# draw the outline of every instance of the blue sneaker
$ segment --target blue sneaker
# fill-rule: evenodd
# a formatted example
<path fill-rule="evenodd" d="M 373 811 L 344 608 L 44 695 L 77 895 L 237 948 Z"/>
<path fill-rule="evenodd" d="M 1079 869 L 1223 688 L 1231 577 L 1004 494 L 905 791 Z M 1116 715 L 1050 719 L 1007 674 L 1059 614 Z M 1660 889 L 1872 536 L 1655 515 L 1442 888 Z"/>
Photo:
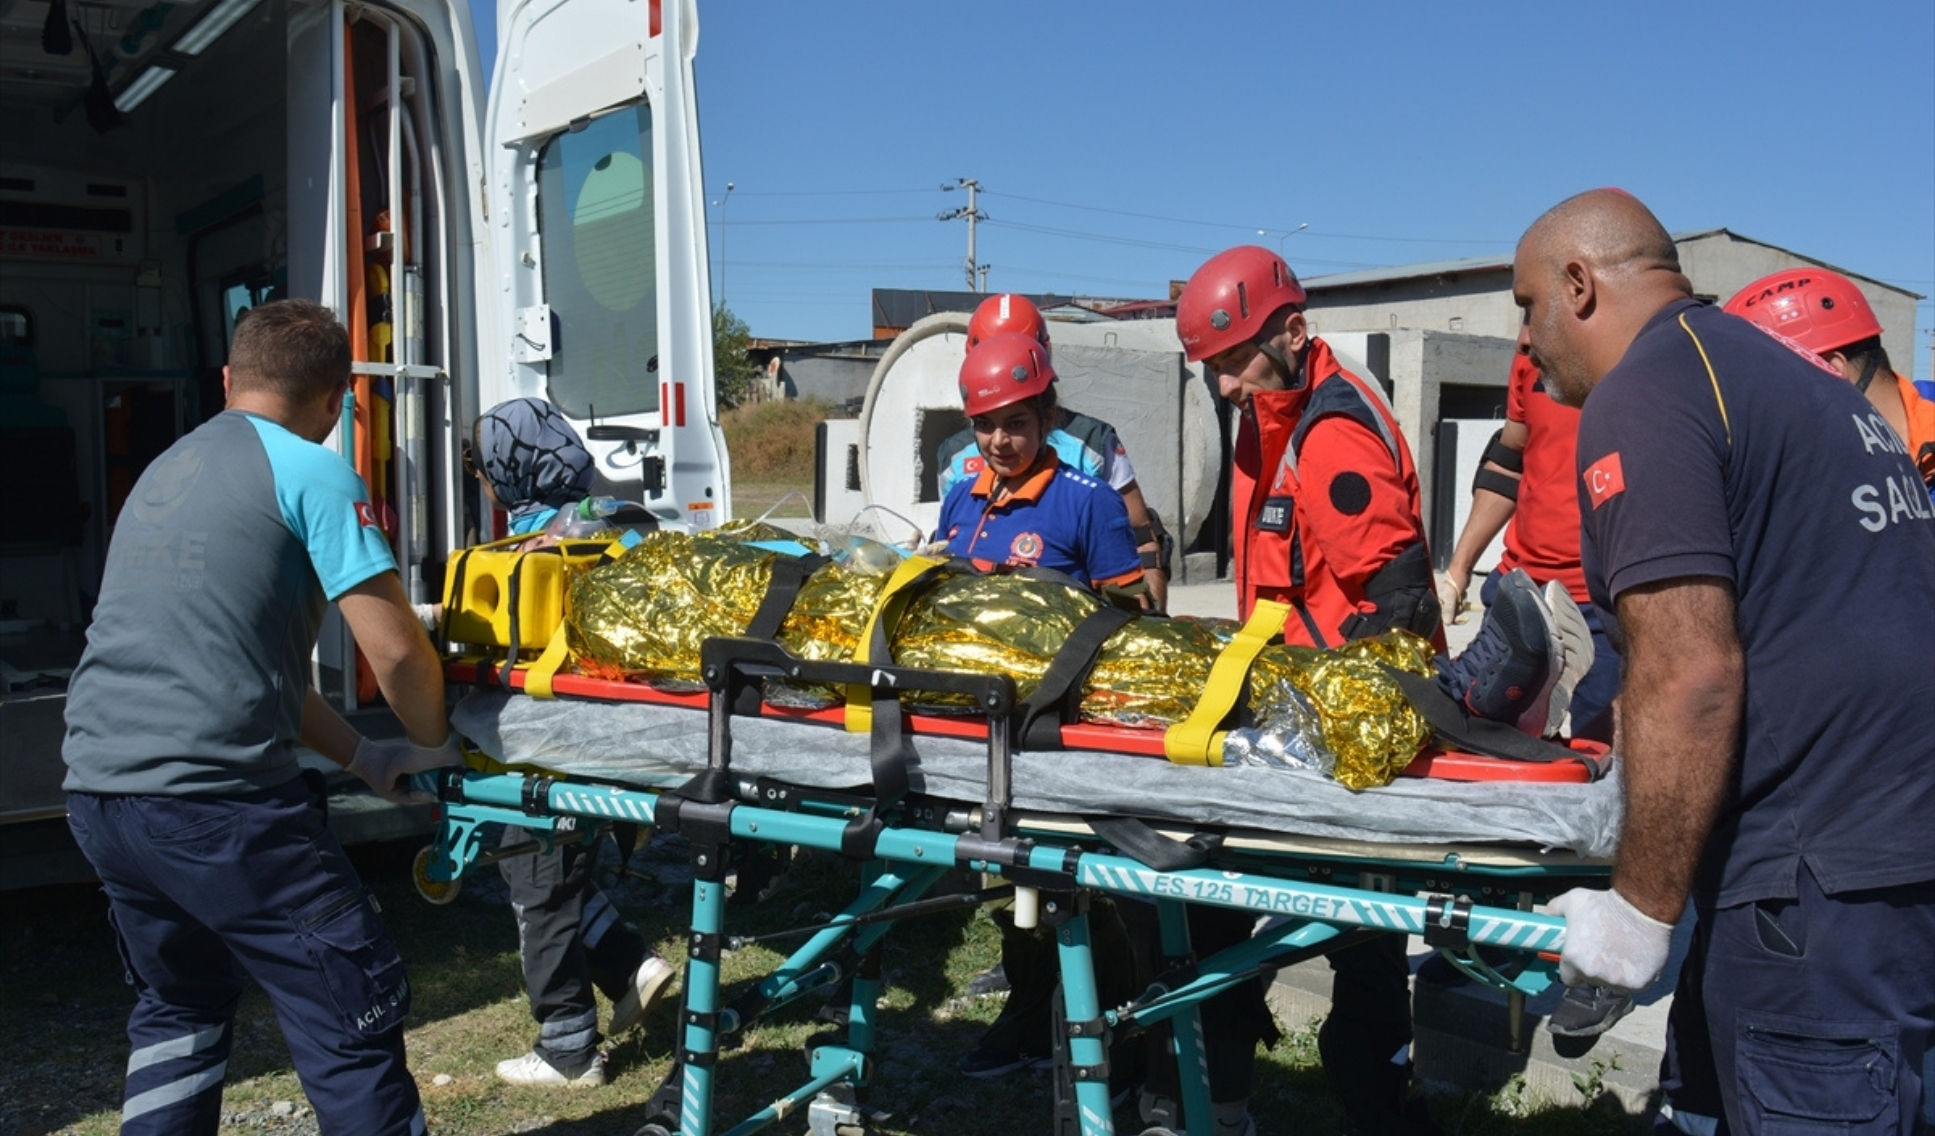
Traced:
<path fill-rule="evenodd" d="M 1443 665 L 1438 676 L 1439 687 L 1474 716 L 1507 723 L 1532 736 L 1542 736 L 1554 715 L 1551 706 L 1563 663 L 1563 653 L 1544 598 L 1521 568 L 1506 574 L 1492 603 L 1487 608 L 1478 633 L 1463 653 Z M 1556 716 L 1563 718 L 1563 706 Z"/>

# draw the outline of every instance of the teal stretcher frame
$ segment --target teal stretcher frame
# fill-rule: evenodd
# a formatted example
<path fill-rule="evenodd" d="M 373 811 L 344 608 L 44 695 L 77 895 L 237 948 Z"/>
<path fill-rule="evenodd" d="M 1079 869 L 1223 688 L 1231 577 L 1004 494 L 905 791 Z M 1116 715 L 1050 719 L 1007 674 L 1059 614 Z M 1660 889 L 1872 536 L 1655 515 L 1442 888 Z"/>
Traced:
<path fill-rule="evenodd" d="M 1474 978 L 1519 994 L 1536 993 L 1552 981 L 1549 961 L 1535 960 L 1509 979 L 1480 960 L 1478 946 L 1556 956 L 1565 935 L 1561 918 L 1472 902 L 1460 894 L 1404 895 L 1459 876 L 1500 896 L 1559 890 L 1552 872 L 1517 864 L 1491 872 L 1481 864 L 1356 857 L 1291 859 L 1277 875 L 1261 869 L 1266 856 L 1237 852 L 1230 859 L 1257 870 L 1157 869 L 1068 834 L 1031 832 L 1026 818 L 1011 815 L 1009 723 L 1015 694 L 1008 678 L 798 660 L 764 641 L 715 639 L 703 646 L 703 673 L 711 694 L 709 771 L 677 790 L 658 791 L 521 774 L 442 770 L 418 778 L 443 804 L 424 874 L 433 884 L 455 880 L 479 861 L 479 825 L 495 822 L 522 825 L 549 847 L 551 821 L 561 817 L 655 825 L 689 840 L 695 876 L 678 1052 L 637 1136 L 713 1136 L 714 1067 L 722 1043 L 765 1013 L 853 977 L 845 1036 L 809 1045 L 809 1079 L 722 1133 L 743 1136 L 804 1113 L 811 1136 L 855 1136 L 864 1132 L 879 976 L 856 964 L 891 931 L 897 911 L 917 902 L 945 872 L 960 866 L 1040 890 L 1044 923 L 1054 929 L 1063 982 L 1058 1075 L 1068 1090 L 1058 1102 L 1057 1132 L 1114 1136 L 1106 1050 L 1117 1033 L 1167 1022 L 1179 1067 L 1183 1117 L 1177 1136 L 1206 1136 L 1211 1108 L 1198 1009 L 1205 1000 L 1267 968 L 1323 953 L 1366 931 L 1420 934 Z M 897 734 L 895 695 L 913 690 L 965 693 L 987 709 L 990 722 L 988 796 L 978 810 L 947 810 L 919 797 L 877 801 L 861 815 L 852 800 L 798 789 L 786 808 L 768 807 L 730 775 L 732 711 L 767 678 L 870 687 L 876 708 L 876 775 Z M 725 884 L 731 847 L 746 842 L 797 845 L 866 860 L 862 892 L 769 975 L 725 1004 L 719 962 L 725 939 Z M 1158 985 L 1123 1007 L 1100 1005 L 1087 918 L 1087 898 L 1098 892 L 1153 901 L 1167 959 L 1189 958 L 1186 907 L 1202 904 L 1286 917 L 1255 937 L 1200 961 L 1173 989 Z M 1592 876 L 1592 869 L 1567 865 L 1566 883 Z"/>

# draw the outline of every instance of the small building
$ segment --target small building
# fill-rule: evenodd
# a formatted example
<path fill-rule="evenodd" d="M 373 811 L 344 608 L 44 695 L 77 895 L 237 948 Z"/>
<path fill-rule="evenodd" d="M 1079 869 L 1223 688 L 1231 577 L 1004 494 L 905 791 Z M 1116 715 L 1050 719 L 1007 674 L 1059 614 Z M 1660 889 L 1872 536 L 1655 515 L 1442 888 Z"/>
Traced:
<path fill-rule="evenodd" d="M 1512 254 L 1504 254 L 1311 277 L 1302 281 L 1310 294 L 1309 317 L 1314 332 L 1385 331 L 1401 328 L 1443 331 L 1509 339 L 1517 337 L 1521 316 L 1511 297 Z M 1916 293 L 1722 228 L 1674 233 L 1682 267 L 1699 297 L 1722 303 L 1752 281 L 1782 269 L 1813 266 L 1830 268 L 1851 278 L 1869 300 L 1884 330 L 1883 343 L 1898 371 L 1912 370 Z"/>

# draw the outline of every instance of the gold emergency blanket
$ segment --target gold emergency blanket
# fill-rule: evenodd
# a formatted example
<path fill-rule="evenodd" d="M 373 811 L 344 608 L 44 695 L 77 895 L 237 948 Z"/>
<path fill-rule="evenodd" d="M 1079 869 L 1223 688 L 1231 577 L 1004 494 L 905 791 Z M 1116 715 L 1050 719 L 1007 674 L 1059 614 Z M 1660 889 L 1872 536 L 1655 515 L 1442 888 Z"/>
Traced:
<path fill-rule="evenodd" d="M 1330 774 L 1345 787 L 1358 790 L 1385 785 L 1399 775 L 1431 737 L 1431 727 L 1382 666 L 1431 676 L 1432 644 L 1402 629 L 1328 650 L 1286 645 L 1267 647 L 1251 667 L 1251 711 L 1260 726 L 1295 721 L 1294 695 L 1301 695 L 1320 718 L 1322 742 L 1336 760 Z"/>
<path fill-rule="evenodd" d="M 778 552 L 751 546 L 750 542 L 792 540 L 790 534 L 764 526 L 730 526 L 696 536 L 666 531 L 651 533 L 617 560 L 576 578 L 568 594 L 565 615 L 568 644 L 581 672 L 606 679 L 643 679 L 675 690 L 700 687 L 700 646 L 709 636 L 743 636 L 767 591 Z M 877 599 L 885 577 L 828 563 L 804 582 L 777 639 L 795 655 L 818 661 L 851 659 L 859 635 Z"/>
<path fill-rule="evenodd" d="M 699 647 L 707 637 L 743 635 L 765 595 L 778 553 L 749 543 L 793 538 L 770 528 L 731 526 L 705 534 L 653 533 L 618 559 L 574 579 L 566 609 L 567 639 L 580 671 L 601 678 L 643 680 L 678 690 L 699 686 Z M 1351 789 L 1387 784 L 1430 737 L 1430 728 L 1379 663 L 1429 675 L 1431 646 L 1417 636 L 1396 632 L 1329 651 L 1279 645 L 1264 649 L 1250 672 L 1251 709 L 1260 729 L 1299 728 L 1312 746 L 1334 757 L 1333 776 Z M 1022 699 L 1034 690 L 1062 645 L 1102 601 L 1085 590 L 1034 577 L 945 573 L 914 600 L 891 637 L 894 662 L 907 667 L 1012 676 Z M 1089 677 L 1080 708 L 1087 721 L 1163 728 L 1186 719 L 1207 682 L 1213 661 L 1237 629 L 1231 621 L 1147 618 L 1133 621 L 1110 637 Z M 835 562 L 820 567 L 802 586 L 777 638 L 788 651 L 812 660 L 850 660 L 885 583 L 885 574 Z M 819 688 L 768 689 L 788 702 L 831 703 L 839 693 Z M 967 710 L 936 696 L 929 708 Z"/>

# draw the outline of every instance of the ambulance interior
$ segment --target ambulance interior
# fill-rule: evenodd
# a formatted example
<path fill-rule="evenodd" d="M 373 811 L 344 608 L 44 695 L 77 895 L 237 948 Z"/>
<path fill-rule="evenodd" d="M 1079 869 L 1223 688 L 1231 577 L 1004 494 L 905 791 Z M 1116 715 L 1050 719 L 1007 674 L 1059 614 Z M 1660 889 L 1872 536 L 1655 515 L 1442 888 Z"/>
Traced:
<path fill-rule="evenodd" d="M 451 54 L 467 50 L 449 24 L 380 6 L 259 1 L 0 0 L 0 470 L 0 653 L 8 682 L 0 694 L 2 818 L 58 767 L 57 707 L 26 707 L 29 693 L 53 693 L 78 658 L 110 531 L 138 475 L 167 445 L 223 408 L 222 368 L 238 314 L 285 294 L 340 299 L 366 376 L 358 380 L 357 454 L 415 592 L 429 591 L 421 569 L 438 561 L 464 523 L 443 471 L 456 468 L 447 428 L 453 395 L 441 376 L 467 363 L 450 311 L 468 311 L 470 242 L 466 205 L 446 206 L 445 193 L 465 187 L 462 143 L 441 144 L 450 123 L 474 121 L 448 76 Z M 20 761 L 52 748 L 54 770 L 24 774 Z M 353 114 L 339 110 L 344 73 L 353 77 Z"/>

